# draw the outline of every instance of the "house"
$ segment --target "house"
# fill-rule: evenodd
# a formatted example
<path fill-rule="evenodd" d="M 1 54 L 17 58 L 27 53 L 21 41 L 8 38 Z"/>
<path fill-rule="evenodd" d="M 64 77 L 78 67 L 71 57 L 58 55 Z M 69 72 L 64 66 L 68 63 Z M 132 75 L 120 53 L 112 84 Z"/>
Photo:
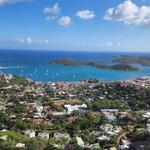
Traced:
<path fill-rule="evenodd" d="M 126 150 L 130 148 L 129 145 L 121 145 L 119 146 L 120 150 Z"/>
<path fill-rule="evenodd" d="M 64 105 L 65 110 L 70 113 L 74 111 L 82 111 L 80 112 L 85 111 L 86 111 L 87 107 L 87 105 L 86 104 L 78 105 L 74 105 L 66 104 L 68 105 Z"/>
<path fill-rule="evenodd" d="M 121 143 L 123 144 L 119 145 L 119 147 L 121 150 L 125 150 L 130 148 L 131 142 L 126 139 L 121 139 Z"/>
<path fill-rule="evenodd" d="M 85 150 L 86 148 L 91 150 L 98 149 L 100 148 L 99 143 L 93 143 L 95 144 L 90 144 L 89 146 L 89 144 L 84 146 Z"/>
<path fill-rule="evenodd" d="M 48 140 L 49 138 L 49 133 L 45 132 L 41 132 L 43 133 L 38 133 L 38 136 L 39 138 Z"/>
<path fill-rule="evenodd" d="M 36 104 L 36 109 L 38 113 L 41 113 L 43 110 L 43 106 L 37 106 Z"/>
<path fill-rule="evenodd" d="M 101 109 L 102 114 L 103 113 L 105 112 L 118 113 L 118 109 Z"/>
<path fill-rule="evenodd" d="M 82 146 L 84 145 L 84 142 L 81 137 L 76 137 L 77 145 Z"/>
<path fill-rule="evenodd" d="M 69 134 L 65 133 L 54 133 L 54 137 L 53 137 L 55 141 L 61 141 L 66 140 L 68 143 L 70 140 L 71 139 Z"/>
<path fill-rule="evenodd" d="M 108 121 L 110 123 L 114 122 L 115 120 L 116 122 L 116 116 L 113 116 L 115 115 L 109 112 L 103 112 L 103 113 L 105 117 Z"/>
<path fill-rule="evenodd" d="M 143 115 L 141 115 L 145 118 L 150 118 L 150 112 L 148 112 Z"/>
<path fill-rule="evenodd" d="M 100 142 L 105 141 L 109 141 L 111 139 L 107 136 L 103 135 L 99 137 L 98 138 L 99 143 Z"/>
<path fill-rule="evenodd" d="M 117 150 L 117 148 L 116 147 L 113 147 L 109 148 L 109 150 Z"/>
<path fill-rule="evenodd" d="M 106 125 L 102 125 L 100 128 L 101 130 L 107 133 L 107 132 L 111 132 L 113 129 L 113 125 L 109 124 L 104 124 Z"/>
<path fill-rule="evenodd" d="M 38 113 L 35 113 L 34 118 L 42 118 L 42 114 L 40 112 L 36 112 Z"/>
<path fill-rule="evenodd" d="M 150 123 L 147 123 L 146 126 L 146 131 L 149 136 L 150 134 Z"/>
<path fill-rule="evenodd" d="M 5 132 L 9 130 L 6 129 L 2 129 L 4 130 L 0 130 L 0 132 Z"/>
<path fill-rule="evenodd" d="M 2 135 L 4 136 L 0 136 L 0 139 L 6 141 L 7 141 L 8 135 Z"/>
<path fill-rule="evenodd" d="M 48 121 L 45 119 L 34 118 L 32 121 L 33 124 L 35 125 L 46 124 L 44 125 L 48 124 Z"/>
<path fill-rule="evenodd" d="M 5 105 L 1 102 L 0 103 L 0 110 L 6 110 L 6 109 Z"/>
<path fill-rule="evenodd" d="M 23 132 L 25 133 L 24 134 L 29 137 L 32 138 L 36 137 L 35 136 L 35 131 L 31 130 L 27 130 Z"/>
<path fill-rule="evenodd" d="M 25 148 L 25 144 L 23 143 L 17 143 L 16 146 L 16 148 Z"/>

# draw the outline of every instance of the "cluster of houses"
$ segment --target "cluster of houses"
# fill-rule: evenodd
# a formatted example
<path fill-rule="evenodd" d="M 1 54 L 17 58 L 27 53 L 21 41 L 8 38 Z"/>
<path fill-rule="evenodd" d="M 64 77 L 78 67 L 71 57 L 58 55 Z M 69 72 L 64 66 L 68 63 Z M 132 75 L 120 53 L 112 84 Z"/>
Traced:
<path fill-rule="evenodd" d="M 124 84 L 128 84 L 126 85 L 131 84 L 137 86 L 146 87 L 144 88 L 149 88 L 150 84 L 150 77 L 143 77 L 139 78 L 135 78 L 127 80 L 124 81 Z"/>
<path fill-rule="evenodd" d="M 19 103 L 24 106 L 26 111 L 22 115 L 22 121 L 27 119 L 32 121 L 33 125 L 43 125 L 47 124 L 49 125 L 52 123 L 48 116 L 51 115 L 55 118 L 55 117 L 60 116 L 71 115 L 75 111 L 79 112 L 77 116 L 72 117 L 72 116 L 68 118 L 68 122 L 65 124 L 71 124 L 83 115 L 84 115 L 88 108 L 87 104 L 81 101 L 81 104 L 70 104 L 69 102 L 66 104 L 62 104 L 62 111 L 54 110 L 48 104 L 44 106 L 42 100 L 46 97 L 50 97 L 52 101 L 58 101 L 62 99 L 68 100 L 75 98 L 82 100 L 82 97 L 86 97 L 89 102 L 93 101 L 96 94 L 97 94 L 100 100 L 104 100 L 106 98 L 112 98 L 112 94 L 108 93 L 104 82 L 89 82 L 89 80 L 86 80 L 76 83 L 59 82 L 53 83 L 52 82 L 48 83 L 43 83 L 33 82 L 29 80 L 27 81 L 32 84 L 28 85 L 24 85 L 12 84 L 9 82 L 15 77 L 11 75 L 2 74 L 0 77 L 0 81 L 6 81 L 7 84 L 0 88 L 0 94 L 1 98 L 0 107 L 0 111 L 7 112 L 8 109 L 15 107 L 15 102 L 7 100 L 11 97 L 11 94 L 5 94 L 4 90 L 5 91 L 13 89 L 18 90 L 15 96 L 20 98 L 24 97 L 24 95 L 28 94 L 32 95 L 35 99 L 29 103 L 24 99 Z M 121 125 L 117 125 L 118 118 L 132 118 L 130 110 L 122 112 L 117 108 L 115 109 L 101 109 L 100 114 L 105 117 L 106 123 L 100 125 L 98 130 L 91 133 L 97 136 L 97 143 L 86 143 L 80 136 L 76 136 L 76 141 L 79 146 L 83 148 L 92 149 L 96 149 L 100 148 L 101 143 L 108 142 L 112 141 L 117 136 L 117 147 L 112 147 L 108 150 L 116 150 L 118 149 L 123 150 L 130 149 L 131 141 L 127 138 L 126 133 Z M 56 131 L 51 137 L 49 131 L 39 131 L 31 129 L 27 129 L 23 131 L 22 130 L 22 134 L 30 138 L 37 138 L 47 140 L 60 141 L 64 141 L 68 144 L 71 139 L 69 134 L 65 132 L 61 133 Z M 125 81 L 120 82 L 125 86 L 131 84 L 138 86 L 142 86 L 146 87 L 150 86 L 150 78 L 136 78 L 138 79 L 133 79 Z M 146 131 L 150 136 L 150 112 L 146 111 L 145 113 L 141 113 L 143 118 L 143 119 L 147 119 L 146 126 Z M 25 147 L 25 143 L 17 143 L 15 147 Z M 10 114 L 10 118 L 15 120 L 17 115 L 14 113 Z M 6 141 L 8 137 L 6 134 L 0 137 L 0 139 Z M 99 86 L 103 90 L 101 96 L 100 94 Z M 59 147 L 59 145 L 55 144 L 55 147 Z M 108 89 L 112 89 L 109 86 Z M 4 130 L 0 132 L 5 132 Z"/>
<path fill-rule="evenodd" d="M 67 140 L 65 141 L 69 142 L 70 140 L 70 135 L 66 133 L 54 133 L 53 137 L 51 139 L 50 136 L 48 132 L 42 132 L 36 133 L 36 131 L 34 130 L 28 130 L 30 129 L 26 130 L 25 129 L 24 133 L 27 137 L 32 138 L 38 137 L 45 140 L 49 140 L 49 139 L 57 141 Z"/>
<path fill-rule="evenodd" d="M 146 130 L 148 135 L 150 135 L 150 112 L 147 112 L 143 114 L 143 118 L 145 118 L 147 120 L 146 125 Z"/>

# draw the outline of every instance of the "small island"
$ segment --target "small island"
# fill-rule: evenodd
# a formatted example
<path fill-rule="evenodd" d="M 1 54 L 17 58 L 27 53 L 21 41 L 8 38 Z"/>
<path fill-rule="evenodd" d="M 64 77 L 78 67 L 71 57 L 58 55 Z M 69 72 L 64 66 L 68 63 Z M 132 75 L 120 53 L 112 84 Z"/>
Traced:
<path fill-rule="evenodd" d="M 120 56 L 119 56 L 113 60 L 113 62 L 118 63 L 134 64 L 139 64 L 143 65 L 148 66 L 150 65 L 150 57 L 144 57 L 130 56 L 122 55 Z"/>
<path fill-rule="evenodd" d="M 62 58 L 52 61 L 50 61 L 49 64 L 54 64 L 68 66 L 88 66 L 102 69 L 106 69 L 125 71 L 136 71 L 140 69 L 131 65 L 122 63 L 116 64 L 109 66 L 110 65 L 101 64 L 93 62 L 82 62 L 68 58 Z"/>
<path fill-rule="evenodd" d="M 59 65 L 72 66 L 79 66 L 84 65 L 80 62 L 69 58 L 62 58 L 52 61 L 50 61 L 49 64 L 59 64 L 57 65 L 61 64 Z"/>
<path fill-rule="evenodd" d="M 128 71 L 136 71 L 140 70 L 136 67 L 132 66 L 128 64 L 117 64 L 110 66 L 110 69 L 115 70 Z"/>

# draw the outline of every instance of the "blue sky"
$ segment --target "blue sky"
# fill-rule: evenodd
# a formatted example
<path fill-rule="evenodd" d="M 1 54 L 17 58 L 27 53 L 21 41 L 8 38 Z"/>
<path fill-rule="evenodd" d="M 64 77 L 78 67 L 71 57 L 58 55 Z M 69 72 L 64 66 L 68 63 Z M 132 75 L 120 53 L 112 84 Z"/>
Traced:
<path fill-rule="evenodd" d="M 85 51 L 87 50 L 94 51 L 150 51 L 150 0 L 81 0 L 0 0 L 0 49 L 31 49 L 54 50 L 64 50 Z"/>

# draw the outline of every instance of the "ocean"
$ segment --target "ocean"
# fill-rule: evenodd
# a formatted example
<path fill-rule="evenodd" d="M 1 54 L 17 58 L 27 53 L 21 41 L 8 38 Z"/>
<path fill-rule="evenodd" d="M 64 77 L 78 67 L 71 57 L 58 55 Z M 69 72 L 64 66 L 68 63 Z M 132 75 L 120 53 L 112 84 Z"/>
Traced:
<path fill-rule="evenodd" d="M 101 69 L 85 66 L 70 66 L 56 65 L 48 64 L 48 62 L 56 59 L 63 58 L 70 58 L 81 61 L 91 61 L 99 63 L 108 64 L 112 64 L 112 60 L 116 57 L 120 55 L 143 56 L 150 56 L 150 53 L 144 53 L 110 52 L 81 52 L 59 51 L 46 51 L 42 50 L 38 51 L 34 50 L 0 50 L 0 66 L 5 67 L 7 68 L 3 69 L 0 69 L 0 72 L 3 73 L 14 74 L 19 76 L 23 76 L 31 79 L 35 81 L 50 82 L 50 81 L 54 82 L 59 81 L 74 82 L 79 81 L 84 79 L 93 78 L 101 80 L 120 80 L 138 77 L 146 76 L 150 76 L 150 66 L 143 66 L 139 65 L 137 66 L 141 69 L 138 71 L 128 71 L 130 72 L 124 71 L 117 71 L 111 70 Z"/>

